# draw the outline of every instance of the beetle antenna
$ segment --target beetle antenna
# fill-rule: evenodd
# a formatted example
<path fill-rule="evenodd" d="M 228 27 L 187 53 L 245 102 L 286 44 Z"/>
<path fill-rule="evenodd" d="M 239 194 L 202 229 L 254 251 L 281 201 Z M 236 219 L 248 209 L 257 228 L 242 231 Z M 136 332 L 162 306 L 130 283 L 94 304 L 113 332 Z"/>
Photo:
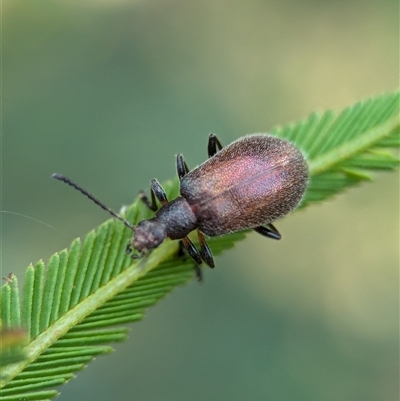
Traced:
<path fill-rule="evenodd" d="M 135 230 L 134 226 L 130 224 L 127 220 L 123 218 L 99 200 L 92 195 L 86 190 L 75 183 L 68 178 L 60 174 L 54 173 L 52 177 L 69 185 L 73 187 L 79 191 L 86 196 L 96 204 L 126 225 L 126 226 L 134 231 L 136 231 Z"/>

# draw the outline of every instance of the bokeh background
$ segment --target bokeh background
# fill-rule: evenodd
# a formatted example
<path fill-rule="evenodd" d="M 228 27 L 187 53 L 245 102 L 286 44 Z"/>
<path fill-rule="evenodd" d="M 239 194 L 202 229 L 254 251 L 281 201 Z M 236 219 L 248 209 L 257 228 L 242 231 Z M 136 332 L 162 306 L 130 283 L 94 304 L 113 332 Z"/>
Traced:
<path fill-rule="evenodd" d="M 11 271 L 21 276 L 26 266 L 61 249 L 110 217 L 74 191 L 49 178 L 56 171 L 70 176 L 115 209 L 130 202 L 155 177 L 162 181 L 175 176 L 174 154 L 182 152 L 191 167 L 205 160 L 208 133 L 215 132 L 225 144 L 247 133 L 264 132 L 276 124 L 298 120 L 317 108 L 341 109 L 357 100 L 399 88 L 399 6 L 397 0 L 299 1 L 249 0 L 147 1 L 109 0 L 31 1 L 7 0 L 3 2 L 3 65 L 2 210 L 29 216 L 46 224 L 18 215 L 2 212 L 2 276 Z M 217 259 L 217 268 L 206 272 L 203 286 L 194 281 L 175 291 L 150 311 L 142 322 L 133 325 L 129 341 L 116 345 L 117 353 L 99 358 L 62 389 L 60 400 L 133 400 L 147 401 L 170 400 L 333 400 L 397 400 L 399 367 L 398 324 L 399 190 L 398 173 L 376 174 L 376 182 L 355 188 L 325 203 L 294 214 L 277 224 L 284 239 L 275 243 L 253 233 L 235 248 Z"/>

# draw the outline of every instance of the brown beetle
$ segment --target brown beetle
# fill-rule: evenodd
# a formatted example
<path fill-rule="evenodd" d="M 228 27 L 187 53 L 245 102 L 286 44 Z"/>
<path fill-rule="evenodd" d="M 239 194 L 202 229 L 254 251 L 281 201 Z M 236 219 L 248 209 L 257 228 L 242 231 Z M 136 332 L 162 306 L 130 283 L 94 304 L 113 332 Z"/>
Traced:
<path fill-rule="evenodd" d="M 197 279 L 201 279 L 200 265 L 203 261 L 211 267 L 215 266 L 213 256 L 202 233 L 211 237 L 252 228 L 257 232 L 269 238 L 280 239 L 281 235 L 272 223 L 295 209 L 302 199 L 307 185 L 308 175 L 307 164 L 301 152 L 288 141 L 273 136 L 262 134 L 248 135 L 237 140 L 223 148 L 216 136 L 212 134 L 209 136 L 208 149 L 209 159 L 190 172 L 181 154 L 176 157 L 177 172 L 180 180 L 180 196 L 169 202 L 165 191 L 156 179 L 151 180 L 151 199 L 142 192 L 140 196 L 144 203 L 155 212 L 155 217 L 139 222 L 137 226 L 132 225 L 84 189 L 60 174 L 54 174 L 53 177 L 74 187 L 134 231 L 132 240 L 127 247 L 127 252 L 131 253 L 134 247 L 140 254 L 132 254 L 133 258 L 141 257 L 151 250 L 157 247 L 167 238 L 181 240 L 181 245 L 195 261 Z M 196 248 L 187 235 L 197 228 L 200 250 Z M 158 210 L 156 199 L 160 202 L 161 206 Z"/>

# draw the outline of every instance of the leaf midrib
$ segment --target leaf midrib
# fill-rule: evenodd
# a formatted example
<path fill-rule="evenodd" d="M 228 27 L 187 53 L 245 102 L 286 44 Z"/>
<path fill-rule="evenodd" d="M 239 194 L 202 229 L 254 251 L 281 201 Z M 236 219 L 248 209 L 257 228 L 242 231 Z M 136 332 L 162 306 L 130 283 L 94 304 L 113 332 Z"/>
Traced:
<path fill-rule="evenodd" d="M 310 176 L 316 175 L 322 173 L 343 161 L 347 160 L 366 149 L 370 148 L 377 142 L 385 137 L 396 128 L 400 127 L 399 116 L 395 115 L 384 123 L 376 126 L 351 140 L 318 157 L 313 160 L 309 160 L 309 168 Z"/>
<path fill-rule="evenodd" d="M 89 315 L 114 296 L 122 291 L 154 268 L 159 265 L 160 261 L 166 260 L 173 255 L 176 251 L 177 246 L 176 242 L 167 240 L 163 246 L 158 248 L 143 259 L 123 271 L 118 275 L 74 307 L 42 333 L 25 348 L 27 359 L 22 362 L 12 365 L 6 367 L 2 372 L 3 379 L 0 383 L 0 388 L 2 388 L 19 373 L 35 360 L 48 348 L 73 327 Z"/>

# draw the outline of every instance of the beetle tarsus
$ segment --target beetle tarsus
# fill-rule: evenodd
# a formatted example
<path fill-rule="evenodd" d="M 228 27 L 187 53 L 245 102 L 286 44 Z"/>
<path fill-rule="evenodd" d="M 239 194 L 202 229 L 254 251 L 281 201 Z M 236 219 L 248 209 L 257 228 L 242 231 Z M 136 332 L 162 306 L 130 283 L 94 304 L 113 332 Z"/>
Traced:
<path fill-rule="evenodd" d="M 254 228 L 254 231 L 266 237 L 277 240 L 280 240 L 282 237 L 278 230 L 270 223 L 265 226 L 259 226 Z"/>
<path fill-rule="evenodd" d="M 152 192 L 151 190 L 151 202 L 148 197 L 143 190 L 139 192 L 139 197 L 142 202 L 152 211 L 154 212 L 157 211 L 158 208 L 156 202 L 156 201 L 153 190 Z"/>
<path fill-rule="evenodd" d="M 208 155 L 209 157 L 213 157 L 220 149 L 221 151 L 223 147 L 218 139 L 215 134 L 211 134 L 209 135 L 208 146 Z"/>
<path fill-rule="evenodd" d="M 195 270 L 195 275 L 198 282 L 201 283 L 203 281 L 203 277 L 200 265 L 198 265 L 196 264 L 194 268 Z"/>

